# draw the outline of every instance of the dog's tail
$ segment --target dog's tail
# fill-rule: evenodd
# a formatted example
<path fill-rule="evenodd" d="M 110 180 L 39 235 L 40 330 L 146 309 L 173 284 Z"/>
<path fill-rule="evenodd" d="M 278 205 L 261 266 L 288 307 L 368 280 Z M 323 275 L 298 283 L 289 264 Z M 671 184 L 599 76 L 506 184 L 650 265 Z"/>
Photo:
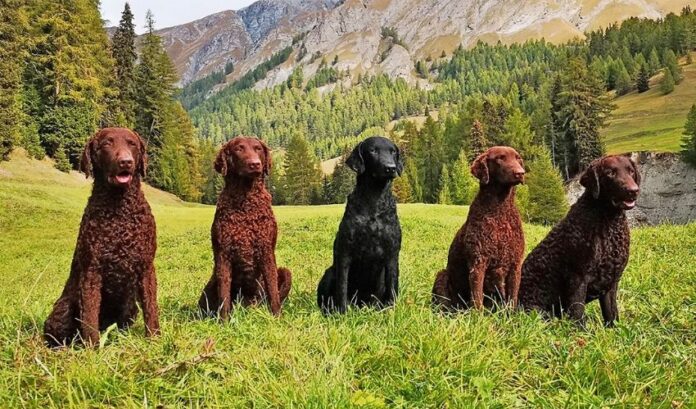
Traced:
<path fill-rule="evenodd" d="M 446 268 L 437 273 L 435 281 L 433 286 L 432 293 L 432 303 L 433 307 L 438 308 L 448 308 L 452 306 L 451 297 L 449 289 L 449 276 Z"/>

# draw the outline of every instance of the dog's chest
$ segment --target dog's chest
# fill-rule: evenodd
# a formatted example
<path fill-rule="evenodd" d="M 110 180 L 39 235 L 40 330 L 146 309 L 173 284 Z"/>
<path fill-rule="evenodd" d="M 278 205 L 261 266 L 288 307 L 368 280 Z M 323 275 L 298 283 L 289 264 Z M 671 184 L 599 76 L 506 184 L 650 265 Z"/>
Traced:
<path fill-rule="evenodd" d="M 620 225 L 612 225 L 604 233 L 596 236 L 593 245 L 594 257 L 590 258 L 593 262 L 589 272 L 588 283 L 590 292 L 604 292 L 614 283 L 619 280 L 628 261 L 629 256 L 630 234 L 628 228 Z"/>
<path fill-rule="evenodd" d="M 140 214 L 114 215 L 107 217 L 92 218 L 85 221 L 81 229 L 81 234 L 87 234 L 87 240 L 78 239 L 79 253 L 88 259 L 82 261 L 92 264 L 96 264 L 102 270 L 102 274 L 111 274 L 118 276 L 140 270 L 153 260 L 156 246 L 154 220 L 151 214 L 141 213 Z"/>
<path fill-rule="evenodd" d="M 354 246 L 355 252 L 363 257 L 376 258 L 381 258 L 394 252 L 400 246 L 400 228 L 398 222 L 395 218 L 385 217 L 379 217 L 376 215 L 358 215 L 353 225 L 352 240 Z"/>
<path fill-rule="evenodd" d="M 216 216 L 213 227 L 214 240 L 224 249 L 242 257 L 246 256 L 248 252 L 252 252 L 255 247 L 264 246 L 274 242 L 277 234 L 277 224 L 272 213 L 269 209 L 268 211 L 252 213 L 231 211 L 227 212 L 222 212 Z"/>

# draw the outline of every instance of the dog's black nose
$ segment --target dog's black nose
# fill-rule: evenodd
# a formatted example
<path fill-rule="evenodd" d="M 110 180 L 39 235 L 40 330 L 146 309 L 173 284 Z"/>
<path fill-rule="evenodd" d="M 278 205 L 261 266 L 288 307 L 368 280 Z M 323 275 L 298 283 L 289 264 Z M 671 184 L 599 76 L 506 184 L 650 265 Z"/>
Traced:
<path fill-rule="evenodd" d="M 389 166 L 385 166 L 385 171 L 389 174 L 394 174 L 396 171 L 396 166 L 394 165 L 387 165 Z"/>
<path fill-rule="evenodd" d="M 123 158 L 118 161 L 120 167 L 125 169 L 130 168 L 132 167 L 134 162 L 132 158 Z"/>

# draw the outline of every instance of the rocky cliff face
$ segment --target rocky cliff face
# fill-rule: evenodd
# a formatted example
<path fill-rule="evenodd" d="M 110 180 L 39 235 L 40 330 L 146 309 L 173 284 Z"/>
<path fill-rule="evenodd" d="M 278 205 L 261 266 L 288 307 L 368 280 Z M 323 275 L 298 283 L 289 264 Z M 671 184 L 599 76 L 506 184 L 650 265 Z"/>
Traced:
<path fill-rule="evenodd" d="M 677 155 L 669 153 L 650 153 L 642 152 L 630 154 L 632 158 L 638 163 L 642 179 L 641 192 L 635 209 L 631 210 L 627 214 L 632 225 L 654 225 L 664 223 L 685 224 L 696 220 L 696 169 L 690 167 L 679 159 Z M 574 203 L 585 189 L 575 180 L 568 185 L 567 196 L 570 203 Z"/>
<path fill-rule="evenodd" d="M 313 74 L 319 61 L 312 57 L 319 54 L 331 60 L 338 55 L 339 69 L 349 70 L 351 74 L 383 72 L 416 83 L 412 67 L 415 61 L 429 57 L 439 57 L 443 51 L 449 55 L 458 45 L 472 46 L 479 41 L 513 43 L 541 37 L 553 42 L 563 42 L 582 35 L 585 30 L 598 28 L 632 16 L 655 18 L 680 9 L 692 1 L 685 0 L 417 0 L 260 0 L 237 12 L 226 11 L 180 26 L 159 30 L 174 60 L 183 84 L 220 69 L 228 61 L 235 63 L 236 68 L 230 79 L 234 80 L 292 42 L 292 38 L 299 34 L 307 34 L 302 43 L 306 53 L 303 59 L 292 63 L 303 65 L 306 74 Z M 380 48 L 382 26 L 395 28 L 405 47 L 394 47 L 385 56 Z M 287 72 L 286 68 L 271 72 L 267 84 L 278 83 Z"/>

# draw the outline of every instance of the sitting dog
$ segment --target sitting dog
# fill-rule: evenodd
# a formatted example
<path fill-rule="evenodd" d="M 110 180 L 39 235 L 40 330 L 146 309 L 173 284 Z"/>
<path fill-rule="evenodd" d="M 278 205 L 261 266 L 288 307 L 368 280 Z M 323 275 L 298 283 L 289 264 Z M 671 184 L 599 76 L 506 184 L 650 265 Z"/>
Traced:
<path fill-rule="evenodd" d="M 484 304 L 484 295 L 488 305 L 491 298 L 498 298 L 516 304 L 520 278 L 520 270 L 524 249 L 524 239 L 520 216 L 515 204 L 515 186 L 524 182 L 525 169 L 520 155 L 511 147 L 494 147 L 477 157 L 471 167 L 471 172 L 480 182 L 479 192 L 471 204 L 466 222 L 456 235 L 450 247 L 446 270 L 438 272 L 433 289 L 433 304 L 448 309 L 458 309 L 471 306 L 480 309 Z"/>
<path fill-rule="evenodd" d="M 381 137 L 371 137 L 358 144 L 346 161 L 347 165 L 358 174 L 355 188 L 348 198 L 345 212 L 335 239 L 333 249 L 333 265 L 326 270 L 318 286 L 317 297 L 319 307 L 326 313 L 334 311 L 341 313 L 346 311 L 348 302 L 360 305 L 376 304 L 389 305 L 393 304 L 398 293 L 399 265 L 399 253 L 401 245 L 401 230 L 396 211 L 396 202 L 391 190 L 392 180 L 404 170 L 398 147 L 388 139 Z"/>
<path fill-rule="evenodd" d="M 618 284 L 629 257 L 630 234 L 625 211 L 634 208 L 639 193 L 640 177 L 636 164 L 629 158 L 621 156 L 609 156 L 593 161 L 579 180 L 585 191 L 567 214 L 529 255 L 523 264 L 519 303 L 526 309 L 534 309 L 560 316 L 564 312 L 582 325 L 585 320 L 585 304 L 599 298 L 605 325 L 612 326 L 618 318 L 617 295 Z"/>
<path fill-rule="evenodd" d="M 153 263 L 156 249 L 156 233 L 154 217 L 141 189 L 141 178 L 146 174 L 147 156 L 144 141 L 135 133 L 125 128 L 106 128 L 95 134 L 86 145 L 81 162 L 81 169 L 87 176 L 94 175 L 94 184 L 82 220 L 68 280 L 61 295 L 44 325 L 44 336 L 48 346 L 55 347 L 70 343 L 79 334 L 87 345 L 94 345 L 99 342 L 100 332 L 114 323 L 120 328 L 128 327 L 138 315 L 137 300 L 143 311 L 147 336 L 159 333 L 156 275 Z"/>
<path fill-rule="evenodd" d="M 291 285 L 291 272 L 285 268 L 277 268 L 275 254 L 277 235 L 277 225 L 271 206 L 271 196 L 265 185 L 265 178 L 269 175 L 271 167 L 271 157 L 268 147 L 257 138 L 238 136 L 226 143 L 219 152 L 215 162 L 215 169 L 225 178 L 225 185 L 219 196 L 211 234 L 214 257 L 214 271 L 199 300 L 199 306 L 206 315 L 217 313 L 224 319 L 228 317 L 233 302 L 240 301 L 246 306 L 256 304 L 265 298 L 269 301 L 271 313 L 278 316 L 281 312 L 281 305 L 288 296 Z"/>

